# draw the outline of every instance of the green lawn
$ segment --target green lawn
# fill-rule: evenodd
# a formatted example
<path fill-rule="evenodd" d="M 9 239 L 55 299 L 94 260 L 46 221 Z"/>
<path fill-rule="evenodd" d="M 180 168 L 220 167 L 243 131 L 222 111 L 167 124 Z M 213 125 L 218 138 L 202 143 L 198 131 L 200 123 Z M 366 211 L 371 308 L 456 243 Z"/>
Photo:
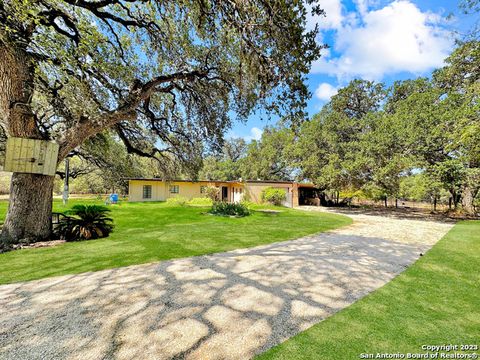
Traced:
<path fill-rule="evenodd" d="M 420 345 L 463 344 L 475 344 L 480 346 L 480 221 L 460 222 L 423 257 L 398 277 L 380 289 L 333 316 L 292 338 L 258 357 L 262 360 L 271 359 L 358 359 L 361 353 L 426 353 Z"/>
<path fill-rule="evenodd" d="M 200 255 L 265 244 L 297 238 L 309 234 L 324 231 L 351 223 L 349 218 L 332 214 L 299 211 L 285 208 L 278 208 L 279 213 L 269 213 L 256 211 L 250 216 L 243 218 L 218 217 L 204 214 L 208 208 L 203 207 L 177 207 L 162 203 L 131 203 L 125 202 L 119 205 L 111 205 L 112 213 L 116 227 L 110 237 L 104 239 L 70 243 L 50 248 L 26 249 L 0 254 L 0 284 L 35 279 L 52 276 L 85 272 L 168 259 Z M 0 220 L 4 219 L 8 203 L 3 200 L 0 204 Z M 54 211 L 65 211 L 60 201 L 54 201 Z M 95 203 L 94 200 L 71 200 L 69 206 L 78 203 Z"/>

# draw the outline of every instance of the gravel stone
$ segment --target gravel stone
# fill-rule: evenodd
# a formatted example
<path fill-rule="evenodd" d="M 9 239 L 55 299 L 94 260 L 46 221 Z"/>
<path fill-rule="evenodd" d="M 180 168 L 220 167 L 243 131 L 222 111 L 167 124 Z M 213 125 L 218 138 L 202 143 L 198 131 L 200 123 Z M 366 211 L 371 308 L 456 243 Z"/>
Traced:
<path fill-rule="evenodd" d="M 53 359 L 248 359 L 260 353 L 317 323 L 385 284 L 416 260 L 450 229 L 452 225 L 433 221 L 409 220 L 354 214 L 354 224 L 337 230 L 295 240 L 217 254 L 52 278 L 0 286 L 0 359 Z"/>

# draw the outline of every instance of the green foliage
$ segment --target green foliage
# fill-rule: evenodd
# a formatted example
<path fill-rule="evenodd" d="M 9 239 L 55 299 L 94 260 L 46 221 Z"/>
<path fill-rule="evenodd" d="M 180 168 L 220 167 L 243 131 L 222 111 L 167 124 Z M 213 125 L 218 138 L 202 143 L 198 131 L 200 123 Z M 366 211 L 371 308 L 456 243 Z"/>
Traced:
<path fill-rule="evenodd" d="M 311 121 L 303 124 L 298 134 L 297 141 L 293 142 L 289 152 L 291 161 L 299 166 L 302 178 L 311 179 L 319 188 L 333 190 L 341 190 L 347 188 L 360 188 L 369 182 L 374 182 L 375 169 L 385 171 L 384 164 L 390 164 L 388 176 L 393 179 L 398 175 L 394 172 L 399 168 L 392 163 L 390 144 L 393 135 L 388 135 L 389 124 L 380 113 L 375 113 L 380 107 L 385 95 L 383 85 L 366 81 L 354 80 L 345 88 L 340 90 L 322 110 L 319 114 L 315 115 Z M 381 137 L 380 131 L 389 136 Z M 384 177 L 378 174 L 377 178 Z"/>
<path fill-rule="evenodd" d="M 247 216 L 251 213 L 249 209 L 245 204 L 241 203 L 231 203 L 218 201 L 213 203 L 212 207 L 208 212 L 214 215 L 225 216 L 229 216 L 242 217 Z"/>
<path fill-rule="evenodd" d="M 448 202 L 449 195 L 447 191 L 443 189 L 443 185 L 441 181 L 437 180 L 433 175 L 426 172 L 423 172 L 415 175 L 404 177 L 401 181 L 400 186 L 399 197 L 403 199 L 418 201 L 422 201 L 433 202 L 435 199 L 444 202 Z"/>
<path fill-rule="evenodd" d="M 209 156 L 203 161 L 203 165 L 199 176 L 201 179 L 226 181 L 237 180 L 242 177 L 242 165 L 246 156 L 247 146 L 246 141 L 242 138 L 232 138 L 225 142 L 222 148 L 221 154 L 214 156 Z"/>
<path fill-rule="evenodd" d="M 173 206 L 185 206 L 189 202 L 188 199 L 182 196 L 173 196 L 175 197 L 171 197 L 166 200 L 166 203 Z"/>
<path fill-rule="evenodd" d="M 263 132 L 261 140 L 252 140 L 247 146 L 243 139 L 232 139 L 226 142 L 223 148 L 221 156 L 209 156 L 204 160 L 203 167 L 200 173 L 200 177 L 211 180 L 228 180 L 249 179 L 276 180 L 288 180 L 292 178 L 293 166 L 291 166 L 289 153 L 291 144 L 294 142 L 295 137 L 294 132 L 285 127 L 266 127 Z"/>
<path fill-rule="evenodd" d="M 355 198 L 360 200 L 367 199 L 371 199 L 371 198 L 367 192 L 366 189 L 343 189 L 345 190 L 339 192 L 339 196 L 340 198 L 349 199 L 353 199 Z"/>
<path fill-rule="evenodd" d="M 213 156 L 209 156 L 203 160 L 203 166 L 199 174 L 199 179 L 225 181 L 236 180 L 241 177 L 240 168 L 240 162 L 235 162 L 229 159 L 224 159 Z"/>
<path fill-rule="evenodd" d="M 268 187 L 262 191 L 261 197 L 263 202 L 267 202 L 274 205 L 278 206 L 283 204 L 284 201 L 285 203 L 286 197 L 286 193 L 285 189 L 270 187 Z"/>
<path fill-rule="evenodd" d="M 369 113 L 377 111 L 380 107 L 382 102 L 386 95 L 386 92 L 383 84 L 364 80 L 356 79 L 352 81 L 345 87 L 339 90 L 337 94 L 332 97 L 329 105 L 334 112 L 341 114 L 350 119 L 360 119 Z"/>
<path fill-rule="evenodd" d="M 385 191 L 385 190 L 373 183 L 374 182 L 365 184 L 362 188 L 362 193 L 367 197 L 365 198 L 370 199 L 376 201 L 384 201 L 388 198 L 388 194 Z"/>
<path fill-rule="evenodd" d="M 280 127 L 271 132 L 267 131 L 263 134 L 261 142 L 252 143 L 246 163 L 252 173 L 259 163 L 261 169 L 267 169 L 259 177 L 273 174 L 297 174 L 297 178 L 311 180 L 322 190 L 335 192 L 350 189 L 363 190 L 366 195 L 377 200 L 403 196 L 434 201 L 444 197 L 447 190 L 456 208 L 462 199 L 463 209 L 472 214 L 472 201 L 480 192 L 480 75 L 478 66 L 480 59 L 480 41 L 471 41 L 461 44 L 446 60 L 446 66 L 434 72 L 433 79 L 420 78 L 413 80 L 397 81 L 387 90 L 384 85 L 362 80 L 354 80 L 341 90 L 311 120 L 292 130 L 286 127 Z M 416 194 L 409 193 L 402 181 L 414 172 L 420 172 L 425 174 L 421 179 L 423 190 L 417 183 Z M 285 173 L 281 173 L 280 169 L 287 169 Z M 264 154 L 262 148 L 268 149 Z"/>
<path fill-rule="evenodd" d="M 299 2 L 294 5 L 287 1 L 265 1 L 248 0 L 240 6 L 236 3 L 214 0 L 204 2 L 188 1 L 172 3 L 149 0 L 123 4 L 113 1 L 91 2 L 85 1 L 47 0 L 39 1 L 4 1 L 0 7 L 0 31 L 2 42 L 13 54 L 17 50 L 29 58 L 24 62 L 35 64 L 32 82 L 24 86 L 34 91 L 33 102 L 25 105 L 36 115 L 38 130 L 44 136 L 63 141 L 61 153 L 65 154 L 76 148 L 89 138 L 111 127 L 125 145 L 129 153 L 158 158 L 165 167 L 175 160 L 183 165 L 185 171 L 198 172 L 204 142 L 215 147 L 222 143 L 222 135 L 234 119 L 246 119 L 258 106 L 273 114 L 284 114 L 291 120 L 304 117 L 304 109 L 309 93 L 304 81 L 312 62 L 320 56 L 321 45 L 315 40 L 319 29 L 307 30 L 307 13 L 321 13 L 318 5 Z"/>
<path fill-rule="evenodd" d="M 277 180 L 291 180 L 293 167 L 291 165 L 288 153 L 290 144 L 294 142 L 295 137 L 294 133 L 291 129 L 284 127 L 272 127 L 265 128 L 260 141 L 254 140 L 249 144 L 246 157 L 242 164 L 242 177 L 246 179 Z"/>
<path fill-rule="evenodd" d="M 106 237 L 110 234 L 113 229 L 113 219 L 107 216 L 110 211 L 108 208 L 98 205 L 83 205 L 77 204 L 67 211 L 65 213 L 66 216 L 61 218 L 59 223 L 54 230 L 55 235 L 67 241 L 74 241 L 96 239 Z"/>

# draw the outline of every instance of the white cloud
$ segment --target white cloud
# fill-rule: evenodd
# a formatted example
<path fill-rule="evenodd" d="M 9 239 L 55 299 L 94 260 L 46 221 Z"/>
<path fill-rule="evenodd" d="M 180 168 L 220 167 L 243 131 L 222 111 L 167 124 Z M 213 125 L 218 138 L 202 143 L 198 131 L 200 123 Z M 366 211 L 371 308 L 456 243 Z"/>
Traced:
<path fill-rule="evenodd" d="M 373 2 L 372 0 L 354 0 L 354 2 L 359 13 L 362 15 L 366 14 L 370 6 Z"/>
<path fill-rule="evenodd" d="M 263 132 L 263 130 L 259 128 L 255 127 L 253 127 L 250 131 L 250 135 L 245 137 L 245 139 L 249 141 L 252 140 L 260 140 Z"/>
<path fill-rule="evenodd" d="M 308 11 L 307 20 L 307 29 L 310 30 L 314 29 L 316 23 L 319 25 L 319 29 L 336 29 L 340 27 L 342 23 L 343 18 L 342 13 L 342 9 L 341 0 L 324 0 L 320 2 L 320 6 L 325 12 L 326 16 L 311 15 L 311 6 L 309 5 L 306 6 Z"/>
<path fill-rule="evenodd" d="M 334 44 L 334 48 L 339 57 L 331 57 L 328 52 L 312 66 L 312 73 L 323 73 L 336 76 L 341 80 L 347 80 L 356 76 L 369 79 L 380 80 L 387 74 L 406 72 L 420 74 L 442 65 L 444 59 L 451 51 L 453 40 L 449 33 L 441 27 L 442 17 L 430 12 L 423 12 L 414 4 L 407 0 L 397 0 L 378 10 L 368 10 L 368 6 L 371 1 L 365 0 L 356 0 L 359 13 L 353 17 L 345 15 L 342 27 L 337 30 Z"/>
<path fill-rule="evenodd" d="M 319 85 L 315 91 L 315 96 L 319 99 L 325 101 L 329 101 L 331 97 L 337 94 L 338 90 L 330 84 L 328 83 L 323 83 Z"/>

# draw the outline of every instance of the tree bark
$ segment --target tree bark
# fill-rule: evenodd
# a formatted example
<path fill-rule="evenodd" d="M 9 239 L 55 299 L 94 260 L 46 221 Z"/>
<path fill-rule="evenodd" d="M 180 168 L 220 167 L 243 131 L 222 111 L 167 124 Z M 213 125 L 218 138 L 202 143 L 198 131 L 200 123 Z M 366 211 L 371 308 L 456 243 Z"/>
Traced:
<path fill-rule="evenodd" d="M 386 195 L 384 198 L 384 204 L 387 209 L 388 206 L 388 198 Z"/>
<path fill-rule="evenodd" d="M 449 204 L 450 210 L 452 207 L 451 208 L 453 202 L 453 209 L 456 210 L 457 210 L 459 201 L 460 200 L 456 190 L 452 188 L 451 190 L 450 188 L 451 199 Z"/>
<path fill-rule="evenodd" d="M 51 229 L 52 197 L 54 178 L 55 177 L 35 174 L 14 173 L 12 177 L 11 184 L 9 204 L 6 220 L 3 226 L 2 231 L 1 238 L 4 249 L 8 249 L 12 244 L 23 243 L 30 243 L 45 240 L 49 238 Z"/>
<path fill-rule="evenodd" d="M 50 235 L 53 182 L 55 177 L 34 174 L 18 173 L 13 173 L 11 183 L 9 206 L 7 214 L 0 237 L 0 251 L 10 248 L 12 244 L 20 243 L 27 243 L 47 239 Z M 37 139 L 42 139 L 42 135 L 38 128 L 31 106 L 34 87 L 34 63 L 23 45 L 0 42 L 0 120 L 10 136 Z"/>
<path fill-rule="evenodd" d="M 463 209 L 467 214 L 471 215 L 475 215 L 475 209 L 473 204 L 474 200 L 474 195 L 473 191 L 470 187 L 466 186 L 462 189 L 462 205 Z"/>

